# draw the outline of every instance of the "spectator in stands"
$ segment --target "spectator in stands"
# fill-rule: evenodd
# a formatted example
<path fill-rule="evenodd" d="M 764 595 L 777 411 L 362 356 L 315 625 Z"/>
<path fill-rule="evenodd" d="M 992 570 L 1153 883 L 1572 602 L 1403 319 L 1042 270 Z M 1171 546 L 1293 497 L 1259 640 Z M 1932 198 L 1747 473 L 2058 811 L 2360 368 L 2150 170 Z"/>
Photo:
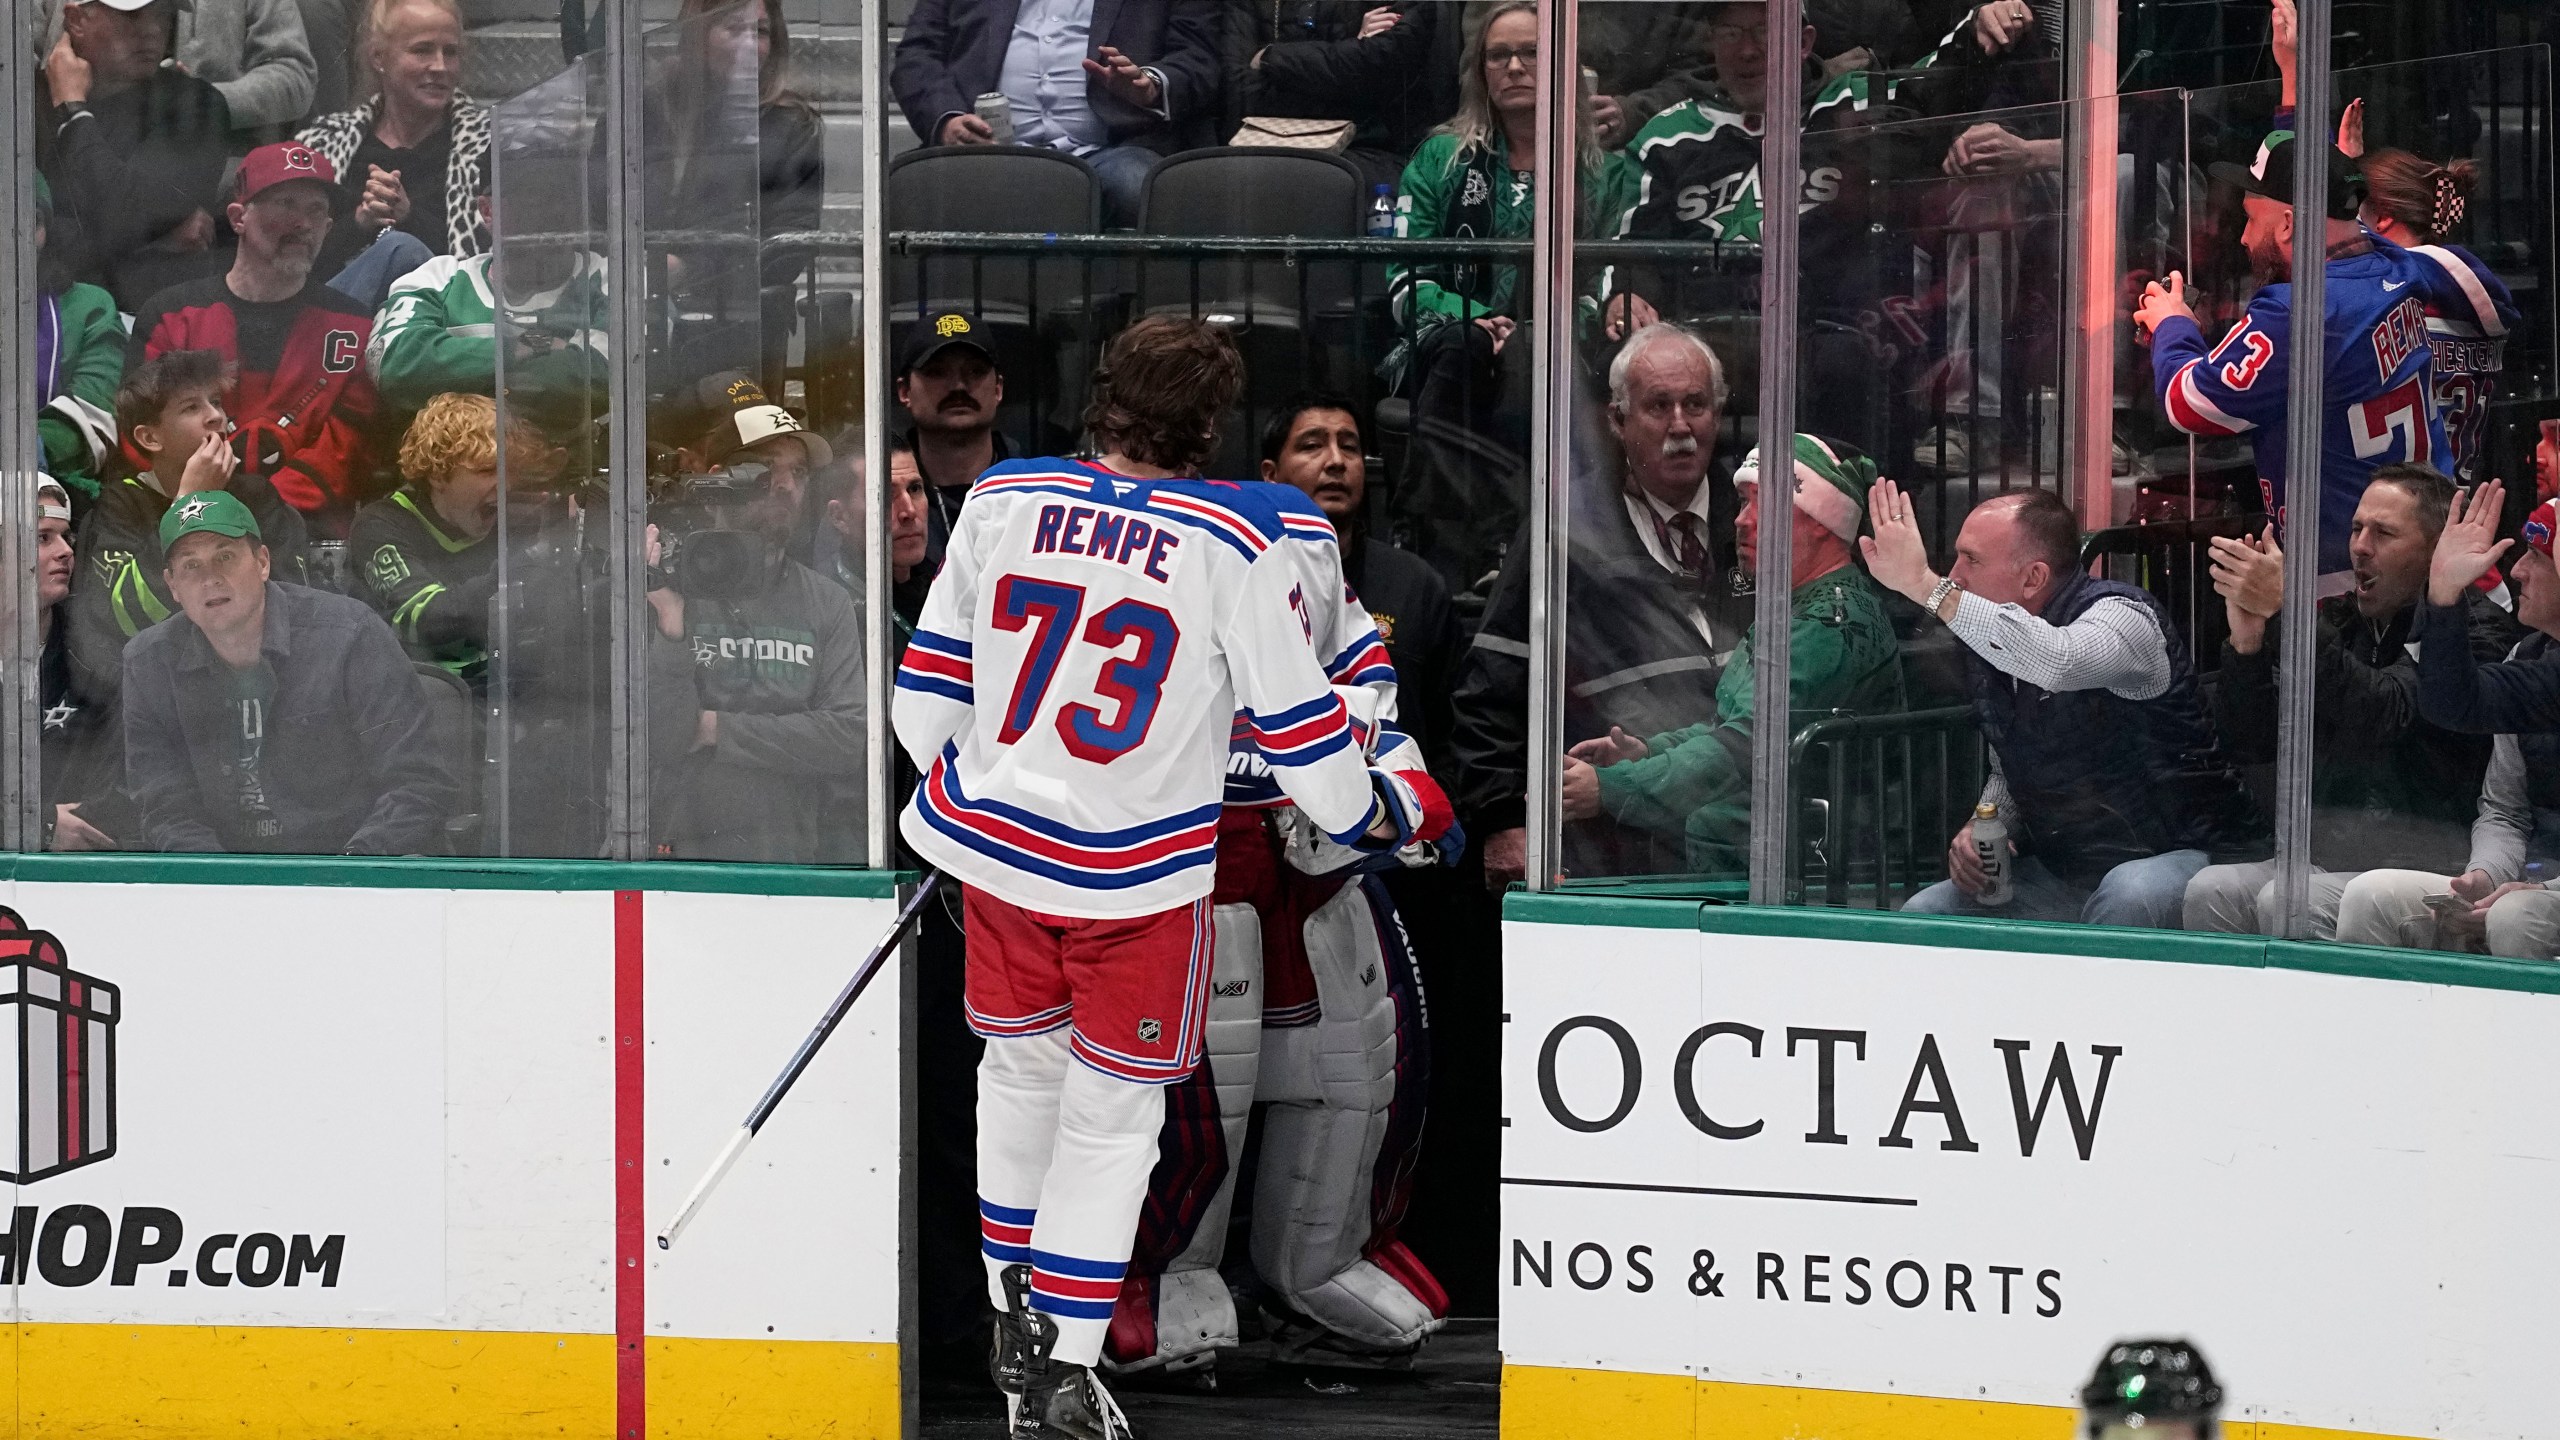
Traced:
<path fill-rule="evenodd" d="M 236 496 L 217 490 L 190 495 L 163 515 L 158 540 L 168 560 L 164 578 L 185 613 L 135 639 L 124 655 L 125 748 L 145 848 L 159 850 L 386 855 L 428 853 L 443 848 L 442 826 L 458 798 L 458 778 L 430 741 L 429 715 L 416 676 L 388 629 L 360 600 L 273 581 L 257 518 Z"/>
<path fill-rule="evenodd" d="M 1910 498 L 1889 480 L 1880 482 L 1870 503 L 1876 535 L 1861 544 L 1877 582 L 1922 606 L 1965 645 L 1976 718 L 1994 753 L 1982 803 L 1995 804 L 2013 839 L 2013 898 L 1995 910 L 1978 902 L 1986 884 L 1967 821 L 1949 846 L 1950 878 L 1921 891 L 1903 907 L 1911 912 L 1988 914 L 2175 929 L 2188 882 L 2220 852 L 2247 844 L 2259 834 L 2242 781 L 2225 756 L 2197 693 L 2194 668 L 2159 599 L 2131 585 L 2093 578 L 2079 562 L 2077 519 L 2054 491 L 2033 489 L 1997 496 L 1974 509 L 1957 538 L 1955 569 L 1943 578 L 1931 570 Z"/>
<path fill-rule="evenodd" d="M 2536 487 L 2535 498 L 2540 501 L 2560 498 L 2560 419 L 2547 418 L 2538 421 L 2538 436 L 2533 453 L 2534 474 Z"/>
<path fill-rule="evenodd" d="M 1594 92 L 1589 99 L 1596 140 L 1605 149 L 1618 149 L 1663 109 L 1706 92 L 1712 75 L 1699 50 L 1707 5 L 1684 3 L 1591 6 L 1578 17 L 1582 66 L 1594 75 Z"/>
<path fill-rule="evenodd" d="M 703 379 L 690 399 L 710 421 L 680 457 L 688 480 L 651 529 L 650 566 L 665 579 L 646 594 L 658 630 L 649 653 L 650 734 L 656 777 L 652 814 L 661 853 L 680 858 L 848 864 L 860 859 L 857 797 L 863 768 L 864 638 L 849 595 L 785 554 L 814 470 L 832 461 L 831 449 L 741 373 Z"/>
<path fill-rule="evenodd" d="M 373 388 L 360 363 L 373 326 L 371 311 L 312 277 L 312 269 L 332 220 L 335 175 L 325 159 L 299 143 L 262 146 L 243 160 L 228 215 L 241 240 L 228 273 L 172 288 L 157 295 L 137 314 L 127 353 L 127 369 L 176 350 L 213 350 L 231 367 L 223 411 L 233 420 L 241 463 L 327 532 L 342 534 L 368 476 L 365 431 L 375 409 Z"/>
<path fill-rule="evenodd" d="M 417 242 L 402 273 L 433 253 L 467 257 L 488 251 L 489 112 L 458 89 L 464 64 L 464 22 L 457 0 L 367 0 L 358 86 L 364 98 L 355 107 L 320 114 L 295 137 L 329 162 L 340 180 L 341 209 L 352 218 L 334 232 L 317 268 L 331 276 L 390 232 Z M 355 296 L 380 304 L 380 294 Z M 385 292 L 396 273 L 381 280 Z"/>
<path fill-rule="evenodd" d="M 1618 732 L 1649 737 L 1715 714 L 1719 670 L 1750 622 L 1752 600 L 1735 585 L 1737 496 L 1729 476 L 1711 466 L 1718 420 L 1728 395 L 1720 360 L 1703 340 L 1673 324 L 1639 330 L 1611 361 L 1609 418 L 1624 472 L 1576 476 L 1566 558 L 1567 621 L 1564 738 L 1568 745 Z M 1453 699 L 1454 797 L 1470 834 L 1481 836 L 1487 883 L 1497 889 L 1523 876 L 1528 762 L 1529 552 L 1516 544 L 1504 564 L 1483 622 L 1461 666 Z M 1585 876 L 1676 871 L 1684 864 L 1681 847 L 1636 830 L 1575 824 L 1566 830 L 1566 869 Z"/>
<path fill-rule="evenodd" d="M 510 413 L 530 419 L 552 443 L 564 443 L 604 409 L 609 327 L 603 258 L 574 240 L 511 243 L 506 271 L 500 275 L 491 252 L 436 256 L 395 281 L 379 314 L 363 363 L 385 404 L 396 412 L 413 412 L 445 392 L 495 395 L 500 341 L 506 343 Z M 545 154 L 524 159 L 521 186 L 509 183 L 506 224 L 513 233 L 578 237 L 588 224 L 582 211 L 584 168 Z"/>
<path fill-rule="evenodd" d="M 308 114 L 316 118 L 331 115 L 349 107 L 351 83 L 355 70 L 356 33 L 362 18 L 360 0 L 295 0 L 315 66 L 315 86 Z"/>
<path fill-rule="evenodd" d="M 2418 710 L 2418 662 L 2413 630 L 2432 555 L 2455 492 L 2447 478 L 2423 466 L 2400 464 L 2378 470 L 2361 499 L 2349 535 L 2355 589 L 2320 603 L 2315 661 L 2312 919 L 2316 937 L 2334 935 L 2340 896 L 2355 873 L 2370 869 L 2443 869 L 2459 857 L 2491 748 L 2486 737 L 2460 735 L 2424 720 Z M 2212 540 L 2212 574 L 2229 620 L 2214 701 L 2217 724 L 2236 763 L 2273 763 L 2278 745 L 2278 660 L 2284 557 L 2271 528 L 2262 538 Z M 2184 929 L 2276 934 L 2273 862 L 2211 865 L 2189 883 L 2183 904 Z M 2455 606 L 2463 615 L 2461 642 L 2483 663 L 2500 659 L 2518 637 L 2513 621 L 2481 592 L 2467 588 Z"/>
<path fill-rule="evenodd" d="M 993 355 L 979 339 L 975 322 L 962 312 L 948 311 L 922 318 L 909 329 L 897 362 L 895 394 L 909 421 L 895 443 L 911 450 L 929 488 L 927 572 L 937 571 L 969 488 L 986 469 L 1019 453 L 1011 440 L 995 427 L 1005 382 Z"/>
<path fill-rule="evenodd" d="M 78 576 L 71 601 L 70 661 L 82 692 L 112 701 L 122 682 L 122 653 L 133 636 L 176 613 L 177 605 L 160 580 L 166 563 L 159 540 L 160 521 L 173 504 L 204 492 L 228 491 L 258 517 L 277 571 L 292 577 L 301 574 L 305 522 L 264 477 L 240 469 L 222 400 L 227 378 L 222 355 L 205 349 L 162 354 L 127 373 L 117 395 L 117 412 L 126 451 L 146 460 L 141 472 L 108 483 L 80 531 Z"/>
<path fill-rule="evenodd" d="M 59 851 L 118 849 L 117 835 L 130 829 L 123 814 L 121 736 L 111 701 L 94 699 L 77 684 L 69 662 L 69 623 L 61 608 L 73 586 L 72 506 L 68 492 L 50 475 L 38 475 L 36 490 L 36 595 L 40 650 L 39 683 L 42 720 L 40 751 L 44 848 Z"/>
<path fill-rule="evenodd" d="M 1220 133 L 1232 138 L 1241 123 L 1253 117 L 1334 120 L 1355 125 L 1346 148 L 1336 151 L 1361 170 L 1364 187 L 1396 185 L 1404 163 L 1431 127 L 1448 118 L 1456 99 L 1451 68 L 1458 11 L 1446 5 L 1389 0 L 1292 0 L 1285 6 L 1230 5 L 1222 38 L 1226 110 Z"/>
<path fill-rule="evenodd" d="M 652 91 L 664 108 L 663 135 L 653 139 L 652 212 L 704 229 L 751 230 L 758 240 L 821 228 L 825 187 L 823 125 L 815 109 L 789 85 L 790 37 L 781 0 L 681 0 L 677 12 L 680 39 Z M 778 381 L 798 312 L 792 287 L 808 266 L 811 253 L 802 247 L 767 246 L 760 257 L 682 248 L 669 255 L 670 273 L 684 308 L 720 318 L 720 336 L 694 341 L 702 365 L 759 365 Z"/>
<path fill-rule="evenodd" d="M 1396 318 L 1408 337 L 1387 360 L 1387 374 L 1413 397 L 1412 463 L 1398 490 L 1394 527 L 1442 576 L 1454 594 L 1482 593 L 1525 512 L 1528 391 L 1534 342 L 1525 329 L 1530 297 L 1518 267 L 1462 261 L 1389 267 L 1389 285 Z M 1527 0 L 1507 0 L 1486 10 L 1470 32 L 1460 63 L 1458 111 L 1423 142 L 1403 172 L 1397 233 L 1407 238 L 1526 238 L 1533 215 L 1538 58 L 1536 7 Z M 1636 171 L 1622 154 L 1602 151 L 1584 114 L 1576 127 L 1582 234 L 1595 234 L 1633 200 Z"/>
<path fill-rule="evenodd" d="M 1293 485 L 1314 500 L 1336 527 L 1347 583 L 1369 612 L 1397 675 L 1399 724 L 1421 746 L 1427 763 L 1446 775 L 1446 743 L 1450 735 L 1449 694 L 1465 644 L 1445 586 L 1432 568 L 1374 535 L 1367 521 L 1367 474 L 1362 432 L 1350 400 L 1337 395 L 1310 392 L 1291 397 L 1275 411 L 1262 436 L 1260 479 Z"/>
<path fill-rule="evenodd" d="M 900 108 L 921 140 L 930 145 L 994 144 L 995 132 L 973 109 L 976 96 L 1000 91 L 1009 99 L 1013 143 L 1059 149 L 1084 158 L 1102 184 L 1109 224 L 1135 225 L 1145 175 L 1159 156 L 1207 143 L 1220 98 L 1218 0 L 1131 0 L 1105 9 L 1088 0 L 918 0 L 897 50 L 889 79 Z"/>
<path fill-rule="evenodd" d="M 97 286 L 70 280 L 58 256 L 48 250 L 54 218 L 49 183 L 41 173 L 32 178 L 37 209 L 35 247 L 38 253 L 35 380 L 39 435 L 48 474 L 69 493 L 82 514 L 98 497 L 101 478 L 116 461 L 115 393 L 123 371 L 125 331 L 113 297 Z"/>
<path fill-rule="evenodd" d="M 221 180 L 229 157 L 232 115 L 221 93 L 209 82 L 164 63 L 171 54 L 179 0 L 86 0 L 68 6 L 44 67 L 51 109 L 39 127 L 39 164 L 54 193 L 64 262 L 73 278 L 104 287 L 128 313 L 166 286 L 220 271 L 225 257 L 214 251 Z"/>
<path fill-rule="evenodd" d="M 169 53 L 180 71 L 209 83 L 224 101 L 230 128 L 263 138 L 276 138 L 310 114 L 317 69 L 295 0 L 180 0 L 175 9 Z M 43 0 L 48 39 L 72 31 L 72 13 L 83 3 L 112 5 L 119 9 L 141 10 L 149 0 Z"/>
<path fill-rule="evenodd" d="M 2313 148 L 2329 167 L 2330 197 L 2325 226 L 2324 332 L 2328 336 L 2323 451 L 2310 469 L 2323 489 L 2322 526 L 2316 549 L 2322 575 L 2346 570 L 2346 524 L 2370 475 L 2381 464 L 2448 453 L 2440 416 L 2422 392 L 2433 363 L 2422 320 L 2430 305 L 2487 335 L 2502 335 L 2521 320 L 2502 285 L 2468 254 L 2440 249 L 2405 250 L 2375 237 L 2355 222 L 2361 190 L 2343 158 L 2324 143 Z M 2169 421 L 2188 433 L 2213 437 L 2249 435 L 2266 512 L 2282 516 L 2290 480 L 2287 426 L 2291 284 L 2292 248 L 2297 217 L 2291 203 L 2299 142 L 2281 131 L 2262 144 L 2251 167 L 2215 163 L 2212 177 L 2240 189 L 2249 221 L 2241 239 L 2262 286 L 2250 303 L 2242 325 L 2209 342 L 2188 305 L 2180 273 L 2146 284 L 2133 321 L 2152 336 L 2154 388 Z"/>
<path fill-rule="evenodd" d="M 1709 94 L 1666 108 L 1639 132 L 1629 149 L 1641 165 L 1641 187 L 1628 193 L 1611 232 L 1632 239 L 1689 242 L 1695 259 L 1615 264 L 1602 273 L 1603 335 L 1613 339 L 1659 316 L 1691 320 L 1718 331 L 1756 333 L 1763 202 L 1759 183 L 1762 122 L 1768 87 L 1767 6 L 1758 2 L 1711 4 L 1705 33 L 1718 78 Z M 1898 270 L 1877 254 L 1878 226 L 1890 227 L 1873 171 L 1910 143 L 1900 130 L 1870 130 L 1870 76 L 1858 70 L 1827 78 L 1809 63 L 1804 93 L 1805 158 L 1798 206 L 1805 328 L 1800 406 L 1806 426 L 1879 452 L 1886 439 L 1880 377 L 1887 363 L 1876 340 L 1887 297 L 1910 288 L 1908 255 Z M 1804 27 L 1806 54 L 1813 55 L 1818 31 Z"/>
<path fill-rule="evenodd" d="M 2541 959 L 2560 956 L 2560 893 L 2548 887 L 2560 874 L 2560 695 L 2560 576 L 2551 555 L 2560 520 L 2552 501 L 2541 502 L 2523 527 L 2524 548 L 2514 569 L 2518 619 L 2529 632 L 2502 663 L 2480 664 L 2460 638 L 2467 592 L 2515 542 L 2497 537 L 2504 487 L 2495 481 L 2455 498 L 2433 555 L 2416 629 L 2420 708 L 2428 720 L 2467 734 L 2495 732 L 2491 758 L 2481 783 L 2468 863 L 2460 876 L 2396 869 L 2366 871 L 2348 885 L 2339 903 L 2338 938 L 2344 942 L 2421 948 L 2480 949 L 2502 956 Z"/>
<path fill-rule="evenodd" d="M 1799 433 L 1793 448 L 1792 604 L 1789 704 L 1792 715 L 1896 713 L 1905 705 L 1898 642 L 1880 590 L 1855 564 L 1855 547 L 1875 473 L 1871 460 L 1843 443 Z M 1562 814 L 1569 823 L 1600 818 L 1686 841 L 1686 870 L 1698 874 L 1746 875 L 1749 863 L 1753 726 L 1752 632 L 1747 632 L 1724 666 L 1713 718 L 1642 738 L 1620 727 L 1571 747 L 1562 773 Z M 1736 527 L 1739 567 L 1748 572 L 1757 562 L 1762 466 L 1755 448 L 1734 476 L 1743 499 Z"/>
<path fill-rule="evenodd" d="M 437 397 L 412 421 L 398 453 L 401 488 L 358 512 L 349 536 L 348 555 L 370 598 L 413 658 L 449 668 L 476 687 L 481 684 L 487 661 L 490 603 L 498 582 L 497 547 L 491 540 L 502 501 L 499 428 L 495 402 L 487 396 L 450 394 Z M 557 459 L 521 422 L 509 427 L 505 480 L 515 488 L 537 486 L 548 479 Z"/>

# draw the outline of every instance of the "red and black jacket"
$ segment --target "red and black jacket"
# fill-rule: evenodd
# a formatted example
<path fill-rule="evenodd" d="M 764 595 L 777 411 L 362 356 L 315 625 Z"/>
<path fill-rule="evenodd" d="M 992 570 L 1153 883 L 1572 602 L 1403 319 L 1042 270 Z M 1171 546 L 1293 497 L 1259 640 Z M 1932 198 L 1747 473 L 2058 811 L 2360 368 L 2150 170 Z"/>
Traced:
<path fill-rule="evenodd" d="M 136 317 L 127 355 L 127 372 L 165 352 L 198 349 L 218 351 L 235 367 L 237 376 L 224 398 L 226 410 L 245 439 L 240 447 L 248 468 L 264 473 L 284 500 L 309 515 L 335 511 L 341 531 L 367 469 L 365 428 L 376 412 L 376 395 L 362 361 L 374 322 L 370 310 L 318 281 L 284 302 L 248 302 L 233 295 L 223 276 L 163 290 Z"/>

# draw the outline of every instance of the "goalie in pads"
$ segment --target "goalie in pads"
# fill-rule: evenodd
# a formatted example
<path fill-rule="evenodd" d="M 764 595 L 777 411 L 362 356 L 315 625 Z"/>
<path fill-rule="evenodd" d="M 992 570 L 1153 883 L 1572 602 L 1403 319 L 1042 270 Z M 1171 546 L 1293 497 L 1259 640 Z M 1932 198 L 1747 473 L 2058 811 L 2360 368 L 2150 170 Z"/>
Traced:
<path fill-rule="evenodd" d="M 1241 387 L 1241 364 L 1222 332 L 1193 321 L 1154 316 L 1127 329 L 1109 347 L 1087 423 L 1107 449 L 1100 464 L 1042 460 L 1001 463 L 977 481 L 899 671 L 893 723 L 923 777 L 901 826 L 921 856 L 963 883 L 968 1020 L 987 1041 L 979 1077 L 979 1194 L 990 1297 L 1000 1312 L 992 1366 L 1017 1436 L 1109 1440 L 1130 1431 L 1094 1371 L 1131 1248 L 1169 1086 L 1200 1064 L 1214 951 L 1209 901 L 1229 733 L 1240 717 L 1291 798 L 1331 843 L 1390 852 L 1412 841 L 1425 816 L 1413 784 L 1369 763 L 1313 650 L 1304 583 L 1275 487 L 1186 481 Z"/>
<path fill-rule="evenodd" d="M 1398 772 L 1425 800 L 1426 823 L 1397 856 L 1356 852 L 1329 841 L 1285 795 L 1241 725 L 1230 761 L 1215 894 L 1217 950 L 1207 1021 L 1208 1067 L 1169 1090 L 1157 1165 L 1105 1354 L 1114 1372 L 1203 1368 L 1242 1338 L 1233 1296 L 1220 1273 L 1239 1162 L 1253 1104 L 1265 1104 L 1253 1213 L 1252 1262 L 1273 1293 L 1276 1351 L 1284 1361 L 1401 1369 L 1444 1322 L 1448 1301 L 1437 1281 L 1397 1237 L 1419 1141 L 1428 1066 L 1424 997 L 1397 911 L 1373 871 L 1454 859 L 1465 843 L 1410 738 L 1395 729 L 1396 677 L 1375 627 L 1345 582 L 1332 528 L 1309 502 L 1288 520 L 1309 596 L 1339 597 L 1309 610 L 1310 634 L 1378 767 Z"/>

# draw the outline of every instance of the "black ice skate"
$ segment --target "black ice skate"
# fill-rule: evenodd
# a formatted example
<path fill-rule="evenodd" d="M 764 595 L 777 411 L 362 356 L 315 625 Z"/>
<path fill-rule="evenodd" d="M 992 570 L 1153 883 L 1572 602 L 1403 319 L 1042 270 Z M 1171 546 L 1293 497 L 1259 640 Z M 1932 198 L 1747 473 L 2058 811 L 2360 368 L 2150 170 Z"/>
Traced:
<path fill-rule="evenodd" d="M 989 1365 L 990 1378 L 1009 1399 L 1009 1410 L 1024 1392 L 1027 1374 L 1033 1363 L 1036 1342 L 1039 1362 L 1044 1364 L 1055 1339 L 1054 1321 L 1029 1309 L 1028 1295 L 1032 1271 L 1030 1266 L 1019 1264 L 1004 1268 L 1000 1277 L 1006 1296 L 1006 1308 L 995 1317 Z"/>
<path fill-rule="evenodd" d="M 1135 1440 L 1136 1433 L 1096 1372 L 1087 1366 L 1046 1360 L 1045 1354 L 1034 1373 L 1030 1376 L 1012 1430 L 1013 1440 Z"/>

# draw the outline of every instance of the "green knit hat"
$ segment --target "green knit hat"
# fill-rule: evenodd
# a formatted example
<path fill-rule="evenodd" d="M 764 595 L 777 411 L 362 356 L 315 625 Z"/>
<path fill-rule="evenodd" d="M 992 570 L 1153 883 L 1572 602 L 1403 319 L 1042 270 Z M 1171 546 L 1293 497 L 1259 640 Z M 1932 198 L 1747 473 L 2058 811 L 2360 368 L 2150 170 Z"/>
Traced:
<path fill-rule="evenodd" d="M 1865 520 L 1868 493 L 1878 476 L 1874 463 L 1853 445 L 1799 432 L 1794 438 L 1795 506 L 1844 540 L 1854 540 Z M 1735 475 L 1736 486 L 1756 485 L 1760 479 L 1760 452 L 1757 446 L 1746 455 Z"/>

